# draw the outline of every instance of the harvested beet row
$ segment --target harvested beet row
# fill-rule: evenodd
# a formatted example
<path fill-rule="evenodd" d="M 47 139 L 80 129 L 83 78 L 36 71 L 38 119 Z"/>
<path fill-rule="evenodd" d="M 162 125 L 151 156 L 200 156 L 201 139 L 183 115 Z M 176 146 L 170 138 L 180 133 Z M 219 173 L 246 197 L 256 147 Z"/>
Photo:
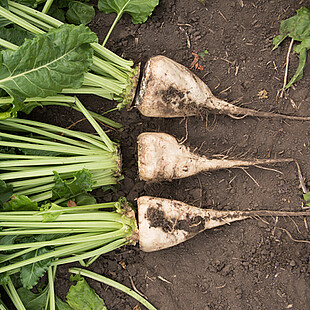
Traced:
<path fill-rule="evenodd" d="M 138 136 L 138 164 L 139 176 L 141 180 L 157 182 L 158 181 L 168 180 L 184 178 L 198 173 L 204 171 L 209 171 L 228 168 L 232 168 L 248 166 L 253 166 L 261 164 L 269 164 L 281 162 L 290 162 L 294 159 L 253 159 L 249 160 L 227 159 L 210 159 L 204 156 L 193 153 L 188 147 L 178 143 L 174 137 L 165 133 L 151 133 L 143 133 Z"/>
<path fill-rule="evenodd" d="M 138 197 L 139 237 L 139 247 L 145 252 L 152 252 L 171 247 L 183 242 L 193 237 L 204 230 L 213 228 L 252 217 L 259 216 L 310 216 L 310 212 L 306 211 L 295 212 L 291 211 L 270 211 L 266 210 L 252 211 L 220 211 L 209 209 L 203 209 L 192 206 L 179 201 L 167 199 L 146 196 Z"/>
<path fill-rule="evenodd" d="M 297 120 L 310 120 L 310 117 L 295 116 L 279 114 L 269 112 L 257 111 L 252 109 L 239 107 L 217 98 L 212 93 L 208 86 L 192 72 L 184 66 L 164 56 L 159 55 L 149 59 L 144 68 L 143 76 L 140 84 L 140 88 L 135 101 L 135 105 L 144 116 L 169 118 L 200 115 L 204 111 L 233 116 L 249 116 L 269 118 L 277 118 Z"/>

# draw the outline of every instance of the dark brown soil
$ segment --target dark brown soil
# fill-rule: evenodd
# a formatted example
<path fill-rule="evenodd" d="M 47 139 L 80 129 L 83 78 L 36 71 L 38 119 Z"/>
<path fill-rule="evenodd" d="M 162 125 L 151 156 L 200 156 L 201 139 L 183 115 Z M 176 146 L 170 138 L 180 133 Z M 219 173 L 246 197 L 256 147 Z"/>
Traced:
<path fill-rule="evenodd" d="M 124 248 L 99 258 L 89 269 L 116 280 L 143 293 L 158 310 L 278 309 L 306 310 L 310 308 L 310 253 L 309 240 L 309 231 L 306 219 L 267 218 L 266 220 L 252 219 L 202 233 L 185 243 L 169 249 L 153 253 L 142 253 L 137 246 Z M 205 0 L 205 6 L 196 0 L 162 0 L 150 19 L 144 25 L 132 25 L 129 16 L 124 16 L 113 33 L 108 45 L 110 49 L 123 56 L 143 65 L 150 56 L 161 54 L 167 56 L 189 68 L 194 58 L 193 54 L 208 50 L 208 55 L 198 61 L 204 70 L 195 71 L 217 97 L 242 106 L 266 111 L 303 116 L 310 115 L 310 66 L 309 61 L 304 72 L 304 77 L 280 98 L 277 93 L 282 86 L 289 40 L 285 41 L 277 50 L 273 51 L 272 38 L 278 34 L 280 21 L 294 15 L 297 9 L 303 6 L 310 7 L 310 1 L 304 0 Z M 110 117 L 124 124 L 126 129 L 121 133 L 111 133 L 122 144 L 123 164 L 125 178 L 121 183 L 119 193 L 104 195 L 97 191 L 99 199 L 111 200 L 124 195 L 132 202 L 139 196 L 146 195 L 177 199 L 202 208 L 211 207 L 220 210 L 301 210 L 303 205 L 302 192 L 295 163 L 278 164 L 269 170 L 257 168 L 226 170 L 199 175 L 178 181 L 149 184 L 139 181 L 137 170 L 137 158 L 136 139 L 139 134 L 146 131 L 166 132 L 190 145 L 202 154 L 240 158 L 277 158 L 294 157 L 298 162 L 307 185 L 310 186 L 309 122 L 286 121 L 248 117 L 238 120 L 225 116 L 194 117 L 183 119 L 152 119 L 141 116 L 136 109 L 110 113 Z M 139 309 L 136 301 L 113 289 L 94 281 L 88 282 L 106 302 L 108 308 L 114 310 Z M 33 117 L 68 127 L 81 117 L 68 109 L 50 107 L 41 111 L 37 109 Z M 103 39 L 114 18 L 113 14 L 107 16 L 99 12 L 90 27 Z M 58 269 L 56 284 L 57 294 L 63 298 L 70 284 L 67 265 Z M 111 103 L 95 97 L 82 97 L 84 103 L 91 110 L 102 112 L 112 107 Z M 290 57 L 289 78 L 294 74 L 298 64 L 298 57 L 292 53 Z M 84 122 L 80 122 L 74 128 L 86 130 L 91 128 Z M 263 91 L 267 96 L 258 95 Z"/>

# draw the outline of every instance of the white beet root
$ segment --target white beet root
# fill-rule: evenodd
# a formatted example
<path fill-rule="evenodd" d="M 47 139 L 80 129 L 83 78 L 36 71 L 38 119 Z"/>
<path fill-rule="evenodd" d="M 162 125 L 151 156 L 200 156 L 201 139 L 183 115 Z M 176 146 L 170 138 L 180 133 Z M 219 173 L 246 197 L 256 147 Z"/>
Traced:
<path fill-rule="evenodd" d="M 205 230 L 238 220 L 247 218 L 238 216 L 236 218 L 232 217 L 226 218 L 229 212 L 223 213 L 223 219 L 217 218 L 217 211 L 200 209 L 178 201 L 144 196 L 137 199 L 138 207 L 139 231 L 139 245 L 142 250 L 146 252 L 156 251 L 176 245 L 193 237 L 197 234 Z"/>
<path fill-rule="evenodd" d="M 240 116 L 251 116 L 271 118 L 282 118 L 296 120 L 310 120 L 310 117 L 303 117 L 287 115 L 258 111 L 251 109 L 239 107 L 217 98 L 212 93 L 208 86 L 192 72 L 184 66 L 164 56 L 159 55 L 149 59 L 144 68 L 143 76 L 140 84 L 140 88 L 135 101 L 135 105 L 144 116 L 151 117 L 160 117 L 169 118 L 199 115 L 203 110 L 221 114 Z"/>
<path fill-rule="evenodd" d="M 203 209 L 192 206 L 179 201 L 167 199 L 146 196 L 142 196 L 137 199 L 138 207 L 139 233 L 139 247 L 145 252 L 151 252 L 156 251 L 174 246 L 193 237 L 204 230 L 213 228 L 237 221 L 243 220 L 255 216 L 310 216 L 310 212 L 304 211 L 297 212 L 283 211 L 270 211 L 266 210 L 252 211 L 220 211 L 209 209 Z"/>
<path fill-rule="evenodd" d="M 205 156 L 198 155 L 190 151 L 190 149 L 183 145 L 179 144 L 173 136 L 165 133 L 150 133 L 141 133 L 138 138 L 138 166 L 140 179 L 146 181 L 159 181 L 183 178 L 196 174 L 203 171 L 210 171 L 220 169 L 267 164 L 282 162 L 290 162 L 294 159 L 255 159 L 251 160 L 217 159 L 210 159 Z"/>

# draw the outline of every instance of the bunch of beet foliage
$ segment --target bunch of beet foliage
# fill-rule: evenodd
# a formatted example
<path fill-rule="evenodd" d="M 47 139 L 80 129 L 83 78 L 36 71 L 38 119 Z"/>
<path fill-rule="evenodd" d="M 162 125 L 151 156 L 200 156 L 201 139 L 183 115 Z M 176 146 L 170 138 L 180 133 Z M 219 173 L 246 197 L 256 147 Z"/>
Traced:
<path fill-rule="evenodd" d="M 83 294 L 83 298 L 77 299 L 75 291 L 79 288 L 86 291 L 87 286 L 84 281 L 77 283 L 77 287 L 70 289 L 65 303 L 56 297 L 54 291 L 54 281 L 57 265 L 78 261 L 87 267 L 101 255 L 128 244 L 135 244 L 137 237 L 137 226 L 134 213 L 124 197 L 117 202 L 98 204 L 88 192 L 97 187 L 116 184 L 121 176 L 119 146 L 110 139 L 78 100 L 77 105 L 96 130 L 98 135 L 70 130 L 34 121 L 15 118 L 0 121 L 1 132 L 0 149 L 0 228 L 0 282 L 13 302 L 17 309 L 44 309 L 48 305 L 51 310 L 64 306 L 73 305 L 72 309 L 80 309 L 84 299 L 91 298 Z M 36 286 L 45 273 L 48 273 L 48 285 L 37 295 L 29 290 Z M 95 307 L 105 304 L 94 295 L 91 299 Z"/>
<path fill-rule="evenodd" d="M 80 261 L 86 268 L 101 255 L 114 250 L 126 244 L 135 243 L 137 227 L 133 211 L 124 199 L 116 202 L 68 207 L 62 207 L 54 203 L 40 204 L 35 203 L 25 196 L 15 196 L 9 201 L 3 204 L 0 219 L 2 230 L 0 234 L 1 239 L 0 276 L 2 286 L 10 285 L 10 276 L 15 275 L 15 285 L 21 282 L 21 287 L 16 291 L 21 300 L 32 294 L 29 289 L 33 288 L 44 274 L 48 271 L 49 284 L 46 290 L 50 291 L 53 287 L 55 267 L 66 263 Z M 45 297 L 46 303 L 55 304 L 55 295 L 52 300 Z M 48 309 L 55 309 L 54 306 Z"/>
<path fill-rule="evenodd" d="M 295 73 L 288 83 L 283 86 L 284 88 L 288 88 L 303 77 L 303 71 L 306 65 L 307 52 L 310 48 L 310 42 L 309 44 L 310 36 L 310 10 L 305 7 L 301 7 L 301 8 L 297 10 L 297 14 L 294 16 L 282 21 L 280 25 L 280 34 L 273 39 L 274 49 L 278 48 L 278 47 L 287 37 L 291 38 L 292 42 L 296 41 L 300 43 L 294 47 L 294 51 L 298 56 L 299 60 L 299 64 L 297 69 Z"/>
<path fill-rule="evenodd" d="M 107 13 L 115 12 L 118 14 L 115 22 L 112 26 L 103 45 L 99 44 L 97 36 L 87 27 L 83 25 L 78 26 L 65 24 L 60 20 L 32 8 L 13 1 L 3 1 L 0 7 L 0 16 L 5 21 L 0 28 L 0 33 L 4 34 L 0 40 L 0 45 L 6 49 L 2 53 L 2 65 L 0 69 L 0 86 L 3 98 L 0 99 L 1 118 L 15 116 L 18 111 L 30 112 L 35 106 L 47 104 L 59 104 L 60 100 L 50 97 L 49 101 L 37 99 L 32 101 L 31 97 L 42 97 L 53 96 L 57 94 L 94 94 L 105 98 L 119 101 L 118 108 L 124 107 L 132 100 L 135 90 L 139 68 L 134 66 L 132 61 L 123 59 L 103 46 L 124 11 L 132 15 L 134 23 L 143 23 L 152 12 L 158 1 L 152 1 L 145 5 L 132 0 L 125 4 L 118 1 L 110 1 L 106 3 L 99 2 L 99 8 Z M 48 11 L 52 1 L 48 1 L 44 11 Z M 63 103 L 69 104 L 71 99 L 66 100 L 63 96 Z M 83 18 L 78 18 L 77 23 L 83 22 Z M 28 100 L 28 105 L 23 103 Z M 88 23 L 91 19 L 83 23 Z"/>
<path fill-rule="evenodd" d="M 14 195 L 28 195 L 32 201 L 44 201 L 50 199 L 57 200 L 59 202 L 64 201 L 80 193 L 85 193 L 99 187 L 116 184 L 121 177 L 121 161 L 118 144 L 113 142 L 96 122 L 78 99 L 76 102 L 80 109 L 92 124 L 98 135 L 66 129 L 52 125 L 30 120 L 15 118 L 0 121 L 0 180 L 6 183 L 7 187 L 11 188 Z"/>

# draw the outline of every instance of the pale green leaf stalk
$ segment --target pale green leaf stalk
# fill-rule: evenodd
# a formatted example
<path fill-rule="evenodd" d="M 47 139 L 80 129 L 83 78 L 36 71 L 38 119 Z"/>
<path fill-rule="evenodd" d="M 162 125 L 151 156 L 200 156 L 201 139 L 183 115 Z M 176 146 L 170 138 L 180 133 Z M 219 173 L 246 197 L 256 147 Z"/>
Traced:
<path fill-rule="evenodd" d="M 132 297 L 138 301 L 149 310 L 156 310 L 156 308 L 148 301 L 143 297 L 131 289 L 115 281 L 103 276 L 93 272 L 80 268 L 71 268 L 70 267 L 69 272 L 90 278 L 105 284 L 113 287 L 123 292 Z"/>
<path fill-rule="evenodd" d="M 27 310 L 24 306 L 18 294 L 10 277 L 9 276 L 9 280 L 8 284 L 3 285 L 4 288 L 6 292 L 10 298 L 17 310 Z"/>
<path fill-rule="evenodd" d="M 54 281 L 54 278 L 53 267 L 49 266 L 48 271 L 48 277 L 49 295 L 49 310 L 54 310 L 56 309 L 55 300 Z"/>
<path fill-rule="evenodd" d="M 13 195 L 28 195 L 32 201 L 42 201 L 54 198 L 53 188 L 63 180 L 68 188 L 69 183 L 76 188 L 72 193 L 72 197 L 78 195 L 80 189 L 86 191 L 103 186 L 116 184 L 121 177 L 121 161 L 118 144 L 112 142 L 85 108 L 80 101 L 76 101 L 79 109 L 93 125 L 99 136 L 82 132 L 75 131 L 44 123 L 22 119 L 9 119 L 0 121 L 0 146 L 22 150 L 24 154 L 7 154 L 4 149 L 0 149 L 0 179 L 13 187 Z M 72 183 L 79 172 L 84 170 L 83 177 L 87 175 L 90 186 L 85 187 L 82 183 L 78 184 Z M 71 198 L 66 195 L 66 199 Z"/>
<path fill-rule="evenodd" d="M 21 267 L 21 272 L 22 282 L 28 287 L 30 286 L 29 277 L 33 272 L 33 267 L 48 268 L 71 262 L 82 261 L 80 260 L 96 257 L 114 250 L 127 244 L 136 244 L 138 231 L 134 214 L 128 203 L 122 199 L 120 202 L 91 205 L 80 207 L 62 207 L 46 209 L 41 212 L 35 211 L 16 211 L 0 212 L 0 220 L 2 227 L 1 236 L 10 236 L 13 230 L 17 236 L 27 237 L 29 227 L 37 238 L 33 239 L 21 239 L 17 239 L 17 243 L 1 245 L 1 251 L 12 249 L 17 251 L 13 254 L 3 254 L 1 257 L 1 262 L 11 262 L 11 264 L 0 265 L 0 273 L 9 272 Z M 57 212 L 55 217 L 51 221 L 45 222 L 46 214 Z M 109 208 L 113 211 L 98 211 L 103 208 Z M 47 266 L 44 262 L 48 262 Z"/>

